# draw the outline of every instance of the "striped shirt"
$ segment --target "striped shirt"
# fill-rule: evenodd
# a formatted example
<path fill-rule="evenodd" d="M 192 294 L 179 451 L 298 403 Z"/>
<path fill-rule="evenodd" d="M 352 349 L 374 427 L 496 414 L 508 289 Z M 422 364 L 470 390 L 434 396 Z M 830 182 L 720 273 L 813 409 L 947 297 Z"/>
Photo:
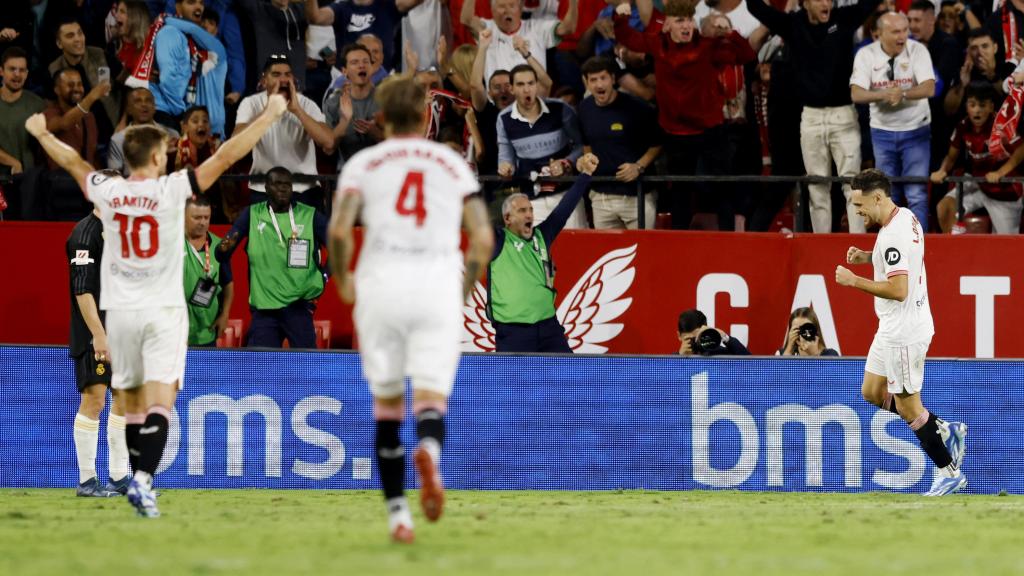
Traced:
<path fill-rule="evenodd" d="M 571 107 L 556 99 L 540 99 L 541 114 L 532 124 L 521 115 L 517 103 L 513 103 L 499 114 L 497 123 L 498 153 L 499 164 L 508 163 L 515 166 L 515 177 L 528 178 L 531 172 L 541 173 L 551 159 L 567 159 L 574 165 L 582 153 L 582 138 L 576 114 Z"/>

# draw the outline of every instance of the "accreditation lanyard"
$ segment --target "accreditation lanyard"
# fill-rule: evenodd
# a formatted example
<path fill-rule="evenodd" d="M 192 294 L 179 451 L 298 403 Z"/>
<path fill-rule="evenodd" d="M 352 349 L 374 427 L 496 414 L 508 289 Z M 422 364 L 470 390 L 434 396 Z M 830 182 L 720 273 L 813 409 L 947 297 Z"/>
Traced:
<path fill-rule="evenodd" d="M 283 235 L 280 228 L 273 209 L 268 202 L 268 210 L 270 214 L 270 218 L 281 244 L 285 244 Z M 293 239 L 297 238 L 296 227 L 292 206 L 289 206 L 288 212 L 291 229 L 291 234 L 290 238 Z"/>
<path fill-rule="evenodd" d="M 194 256 L 204 268 L 204 273 L 209 277 L 211 268 L 210 259 L 209 238 L 207 237 L 204 242 L 205 261 L 199 254 L 196 248 L 192 244 L 191 242 L 187 241 L 186 242 Z"/>

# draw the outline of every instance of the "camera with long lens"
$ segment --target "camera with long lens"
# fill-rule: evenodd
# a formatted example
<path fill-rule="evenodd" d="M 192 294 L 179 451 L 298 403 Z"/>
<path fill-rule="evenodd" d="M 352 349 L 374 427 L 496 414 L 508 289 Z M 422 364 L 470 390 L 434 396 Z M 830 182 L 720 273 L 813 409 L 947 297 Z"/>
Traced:
<path fill-rule="evenodd" d="M 707 328 L 691 340 L 691 347 L 694 353 L 698 355 L 709 356 L 726 353 L 726 349 L 722 342 L 722 337 L 718 330 L 711 328 Z"/>
<path fill-rule="evenodd" d="M 813 342 L 817 340 L 818 336 L 818 327 L 813 323 L 809 322 L 802 325 L 798 328 L 798 335 L 804 340 L 808 342 Z"/>

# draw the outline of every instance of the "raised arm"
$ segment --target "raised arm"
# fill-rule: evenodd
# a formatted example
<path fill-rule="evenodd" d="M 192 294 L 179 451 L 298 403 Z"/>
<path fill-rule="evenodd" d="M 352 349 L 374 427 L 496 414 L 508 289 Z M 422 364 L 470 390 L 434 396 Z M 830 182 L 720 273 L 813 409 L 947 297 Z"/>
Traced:
<path fill-rule="evenodd" d="M 288 110 L 296 116 L 305 131 L 324 152 L 329 155 L 333 153 L 335 148 L 335 137 L 333 132 L 329 126 L 318 118 L 311 116 L 305 109 L 302 102 L 302 96 L 294 89 L 289 92 L 290 93 Z M 315 104 L 310 104 L 315 107 Z"/>
<path fill-rule="evenodd" d="M 569 0 L 569 7 L 566 14 L 560 22 L 554 33 L 560 37 L 564 37 L 573 34 L 576 30 L 578 18 L 578 0 Z"/>
<path fill-rule="evenodd" d="M 272 124 L 277 121 L 286 110 L 288 105 L 284 97 L 279 94 L 270 94 L 264 111 L 240 132 L 236 131 L 235 135 L 220 146 L 215 154 L 200 165 L 195 171 L 196 178 L 201 191 L 205 191 L 216 182 L 216 180 L 234 164 L 246 156 L 257 144 Z"/>
<path fill-rule="evenodd" d="M 474 36 L 478 36 L 486 27 L 482 19 L 476 16 L 475 11 L 475 0 L 464 0 L 460 14 L 460 22 L 471 31 Z M 306 0 L 309 1 L 316 1 L 314 0 Z"/>
<path fill-rule="evenodd" d="M 586 154 L 578 158 L 576 167 L 580 173 L 573 185 L 565 194 L 548 217 L 535 228 L 540 229 L 548 245 L 549 249 L 565 225 L 585 191 L 589 189 L 592 174 L 598 167 L 598 158 L 592 154 Z"/>
<path fill-rule="evenodd" d="M 329 7 L 319 7 L 317 0 L 305 0 L 305 13 L 309 24 L 327 26 L 332 25 L 334 21 L 334 11 Z"/>
<path fill-rule="evenodd" d="M 65 130 L 73 128 L 77 122 L 86 116 L 97 101 L 110 93 L 111 87 L 110 83 L 105 82 L 96 85 L 76 106 L 70 109 L 62 115 L 50 118 L 47 122 L 47 129 L 52 132 L 61 132 Z"/>
<path fill-rule="evenodd" d="M 471 97 L 473 108 L 477 111 L 483 111 L 488 101 L 486 83 L 489 79 L 484 78 L 487 52 L 491 44 L 493 37 L 493 32 L 489 30 L 484 30 L 480 32 L 478 39 L 478 49 L 473 64 L 470 81 Z M 463 0 L 468 3 L 472 0 Z"/>
<path fill-rule="evenodd" d="M 47 129 L 47 120 L 41 112 L 27 118 L 25 125 L 28 133 L 35 137 L 50 158 L 71 175 L 84 193 L 86 189 L 88 174 L 94 171 L 93 167 L 79 155 L 77 151 L 58 139 L 54 134 Z"/>
<path fill-rule="evenodd" d="M 629 4 L 624 3 L 616 6 L 614 18 L 614 28 L 616 41 L 630 50 L 647 54 L 655 52 L 655 46 L 651 43 L 660 41 L 660 34 L 656 35 L 649 35 L 639 32 L 631 27 L 629 23 L 632 9 Z"/>
<path fill-rule="evenodd" d="M 463 291 L 463 297 L 464 301 L 472 291 L 475 284 L 482 276 L 491 258 L 495 242 L 486 207 L 482 199 L 477 196 L 472 196 L 466 199 L 463 209 L 463 227 L 467 230 L 468 244 L 465 254 L 465 269 Z"/>
<path fill-rule="evenodd" d="M 747 7 L 750 13 L 773 33 L 786 37 L 790 34 L 790 17 L 780 11 L 769 5 L 768 0 L 748 0 Z"/>
<path fill-rule="evenodd" d="M 425 0 L 394 0 L 397 9 L 400 13 L 404 14 L 420 5 Z"/>

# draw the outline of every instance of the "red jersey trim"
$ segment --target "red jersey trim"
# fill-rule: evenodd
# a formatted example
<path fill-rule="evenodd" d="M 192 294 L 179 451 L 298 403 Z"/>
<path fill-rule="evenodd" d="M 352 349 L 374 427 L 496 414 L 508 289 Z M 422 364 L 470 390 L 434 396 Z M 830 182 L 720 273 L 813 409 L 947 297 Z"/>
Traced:
<path fill-rule="evenodd" d="M 891 278 L 895 276 L 901 275 L 905 275 L 909 276 L 909 272 L 906 270 L 895 270 L 893 271 L 892 271 L 887 274 L 887 278 Z"/>

